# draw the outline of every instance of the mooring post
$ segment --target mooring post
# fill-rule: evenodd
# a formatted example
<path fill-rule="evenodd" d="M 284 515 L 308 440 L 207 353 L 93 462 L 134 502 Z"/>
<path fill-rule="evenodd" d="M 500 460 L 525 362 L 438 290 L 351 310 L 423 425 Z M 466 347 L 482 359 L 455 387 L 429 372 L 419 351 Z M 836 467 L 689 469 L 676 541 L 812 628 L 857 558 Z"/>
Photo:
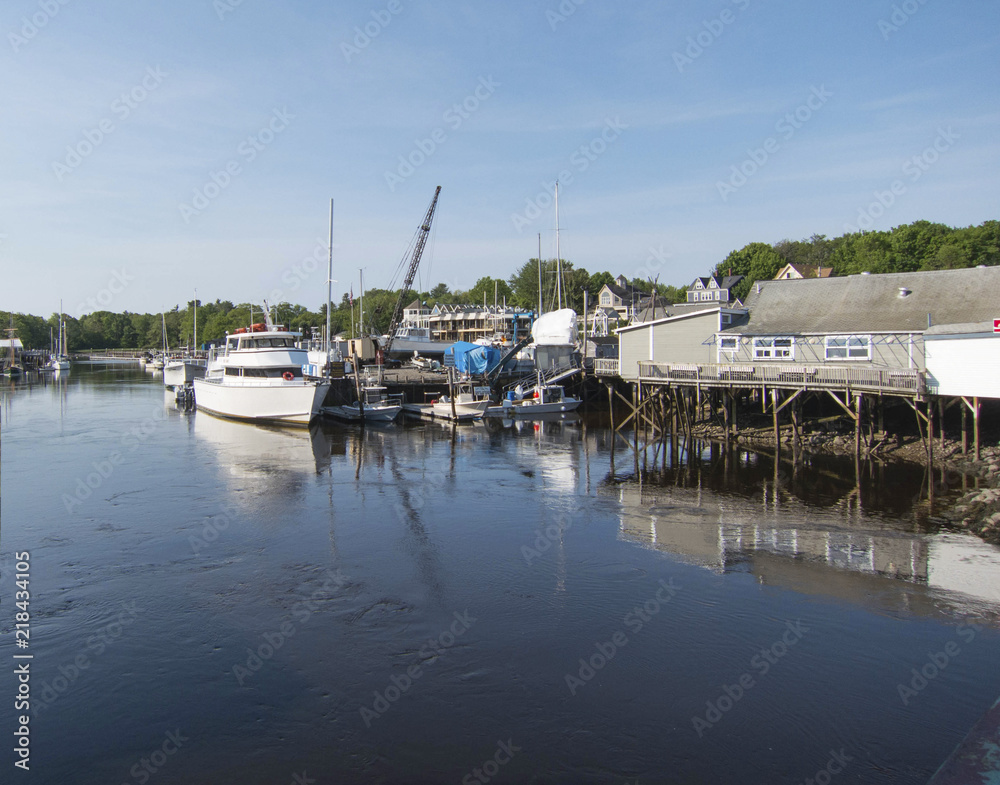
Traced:
<path fill-rule="evenodd" d="M 977 396 L 973 398 L 974 403 L 973 416 L 974 440 L 974 458 L 977 462 L 981 460 L 980 447 L 980 429 L 979 424 L 980 408 L 979 397 Z"/>
<path fill-rule="evenodd" d="M 359 407 L 359 414 L 361 423 L 364 424 L 365 419 L 364 412 L 364 404 L 360 381 L 358 366 L 358 356 L 356 353 L 352 355 L 353 359 L 352 363 L 356 388 L 356 393 L 358 397 Z"/>
<path fill-rule="evenodd" d="M 940 448 L 943 455 L 945 448 L 945 430 L 944 423 L 945 419 L 944 416 L 945 410 L 943 398 L 939 397 L 938 400 L 938 412 L 940 441 Z"/>
<path fill-rule="evenodd" d="M 778 395 L 777 390 L 772 388 L 771 395 L 773 423 L 776 447 L 776 462 L 780 457 L 781 446 L 779 422 L 778 403 Z"/>
<path fill-rule="evenodd" d="M 861 394 L 855 393 L 855 453 L 856 459 L 860 458 L 861 433 L 862 417 L 862 401 L 863 397 Z"/>
<path fill-rule="evenodd" d="M 961 399 L 961 405 L 962 416 L 961 423 L 961 451 L 963 456 L 967 455 L 968 448 L 967 439 L 967 405 L 965 399 Z"/>
<path fill-rule="evenodd" d="M 614 435 L 616 431 L 614 417 L 614 404 L 612 382 L 606 382 L 605 385 L 608 393 L 609 411 L 610 422 L 612 433 L 612 441 L 614 441 Z"/>
<path fill-rule="evenodd" d="M 934 429 L 934 407 L 932 401 L 928 401 L 927 408 L 928 434 L 927 448 L 928 468 L 929 472 L 933 473 Z M 933 477 L 930 482 L 933 484 Z"/>
<path fill-rule="evenodd" d="M 721 400 L 723 417 L 724 431 L 724 440 L 727 453 L 730 443 L 730 431 L 731 427 L 730 422 L 729 399 L 729 393 L 728 389 L 721 390 Z"/>
<path fill-rule="evenodd" d="M 453 422 L 457 421 L 457 417 L 454 388 L 454 376 L 455 368 L 449 366 L 448 373 L 448 385 L 449 397 Z"/>
<path fill-rule="evenodd" d="M 801 447 L 800 425 L 799 408 L 801 399 L 797 398 L 792 402 L 791 411 L 791 418 L 793 430 L 793 452 L 794 462 L 797 463 Z"/>

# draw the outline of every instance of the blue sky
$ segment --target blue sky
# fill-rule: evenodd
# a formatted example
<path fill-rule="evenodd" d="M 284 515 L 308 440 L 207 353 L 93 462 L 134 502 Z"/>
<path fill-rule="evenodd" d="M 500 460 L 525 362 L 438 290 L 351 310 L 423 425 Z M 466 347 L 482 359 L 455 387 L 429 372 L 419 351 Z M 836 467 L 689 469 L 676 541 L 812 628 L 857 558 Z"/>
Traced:
<path fill-rule="evenodd" d="M 841 234 L 853 227 L 885 229 L 922 218 L 961 227 L 999 217 L 1000 147 L 1000 7 L 993 0 L 806 3 L 747 0 L 612 3 L 595 0 L 476 2 L 393 0 L 359 3 L 180 0 L 169 3 L 66 0 L 9 0 L 0 19 L 3 112 L 0 205 L 0 308 L 49 315 L 62 299 L 73 316 L 95 309 L 157 311 L 191 299 L 283 299 L 317 308 L 324 298 L 329 199 L 335 199 L 334 298 L 357 285 L 361 267 L 368 287 L 388 286 L 437 184 L 443 190 L 418 282 L 467 289 L 481 276 L 507 277 L 537 251 L 540 231 L 544 257 L 555 256 L 555 216 L 549 184 L 560 176 L 561 255 L 578 266 L 684 285 L 745 243 Z"/>

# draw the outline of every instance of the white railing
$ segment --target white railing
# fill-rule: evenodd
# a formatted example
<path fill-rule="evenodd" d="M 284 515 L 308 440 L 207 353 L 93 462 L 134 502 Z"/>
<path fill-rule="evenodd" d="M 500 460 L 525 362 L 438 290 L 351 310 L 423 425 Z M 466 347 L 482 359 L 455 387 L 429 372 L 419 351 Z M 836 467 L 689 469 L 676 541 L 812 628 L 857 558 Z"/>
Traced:
<path fill-rule="evenodd" d="M 598 358 L 593 360 L 594 373 L 599 376 L 617 376 L 619 373 L 620 361 L 616 358 Z"/>
<path fill-rule="evenodd" d="M 825 389 L 829 388 L 892 393 L 921 394 L 926 392 L 924 374 L 918 370 L 832 365 L 755 364 L 751 365 L 731 364 L 682 364 L 639 362 L 638 381 L 655 381 L 699 384 L 709 386 L 761 386 L 796 389 L 805 388 Z"/>

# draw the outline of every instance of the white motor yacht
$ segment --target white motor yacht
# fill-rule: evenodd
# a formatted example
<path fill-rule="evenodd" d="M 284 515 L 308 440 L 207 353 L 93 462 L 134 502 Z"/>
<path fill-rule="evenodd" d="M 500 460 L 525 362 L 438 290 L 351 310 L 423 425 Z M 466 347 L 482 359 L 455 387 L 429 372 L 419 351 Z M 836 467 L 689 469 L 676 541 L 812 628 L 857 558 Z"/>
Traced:
<path fill-rule="evenodd" d="M 219 416 L 258 422 L 274 422 L 306 426 L 317 414 L 330 387 L 329 380 L 305 379 L 302 367 L 308 363 L 307 350 L 296 347 L 296 339 L 301 336 L 269 321 L 265 324 L 256 324 L 227 335 L 225 346 L 212 349 L 204 378 L 193 379 L 197 408 Z"/>

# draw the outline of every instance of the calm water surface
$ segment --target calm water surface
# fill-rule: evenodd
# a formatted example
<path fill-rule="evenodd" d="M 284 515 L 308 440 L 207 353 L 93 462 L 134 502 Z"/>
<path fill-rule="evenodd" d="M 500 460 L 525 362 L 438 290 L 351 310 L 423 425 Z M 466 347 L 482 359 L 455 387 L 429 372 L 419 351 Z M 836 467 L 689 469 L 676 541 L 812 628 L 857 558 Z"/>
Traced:
<path fill-rule="evenodd" d="M 930 526 L 921 470 L 867 467 L 856 478 L 853 463 L 819 462 L 795 471 L 764 456 L 700 445 L 689 454 L 649 451 L 641 462 L 604 427 L 586 421 L 457 428 L 426 424 L 361 429 L 335 425 L 296 431 L 260 428 L 177 411 L 158 382 L 139 370 L 74 368 L 68 378 L 2 392 L 2 638 L 7 663 L 14 651 L 12 554 L 31 551 L 32 767 L 2 780 L 35 783 L 347 783 L 800 783 L 827 768 L 835 751 L 846 763 L 836 783 L 924 783 L 1000 693 L 1000 551 L 975 539 Z M 912 673 L 948 649 L 948 663 L 921 685 Z M 12 700 L 2 698 L 4 734 L 14 730 Z M 0 682 L 7 697 L 17 690 L 8 664 Z"/>

